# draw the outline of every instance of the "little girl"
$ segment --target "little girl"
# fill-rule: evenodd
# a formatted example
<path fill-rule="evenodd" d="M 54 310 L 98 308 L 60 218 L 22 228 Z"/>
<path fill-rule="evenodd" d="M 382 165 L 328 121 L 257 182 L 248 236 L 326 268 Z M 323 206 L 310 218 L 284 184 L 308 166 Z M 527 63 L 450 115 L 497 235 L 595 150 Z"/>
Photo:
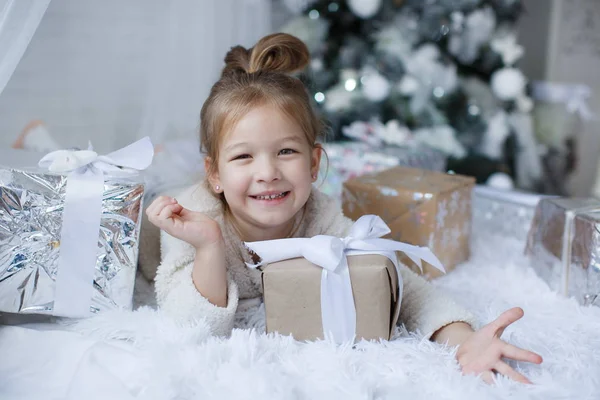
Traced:
<path fill-rule="evenodd" d="M 204 317 L 215 335 L 229 335 L 238 305 L 262 297 L 260 272 L 246 267 L 245 263 L 256 262 L 242 242 L 294 237 L 311 237 L 319 234 L 345 236 L 353 222 L 344 216 L 334 201 L 314 188 L 312 184 L 317 179 L 322 149 L 316 140 L 324 128 L 311 107 L 309 97 L 301 81 L 289 74 L 302 70 L 309 61 L 309 53 L 302 41 L 288 34 L 274 34 L 263 38 L 251 50 L 236 46 L 227 53 L 221 78 L 213 87 L 201 111 L 201 146 L 205 154 L 206 181 L 201 185 L 195 185 L 174 198 L 163 196 L 156 199 L 146 211 L 149 220 L 161 229 L 161 262 L 156 275 L 157 300 L 162 309 L 178 318 L 191 319 Z M 403 266 L 401 271 L 404 285 L 400 319 L 410 331 L 420 331 L 427 339 L 458 346 L 457 359 L 464 373 L 482 374 L 484 380 L 491 382 L 496 372 L 522 382 L 530 382 L 503 361 L 502 357 L 537 363 L 541 363 L 541 356 L 503 342 L 499 337 L 506 327 L 523 316 L 521 308 L 509 309 L 497 319 L 476 332 L 472 328 L 476 322 L 471 314 L 443 295 L 422 278 Z"/>

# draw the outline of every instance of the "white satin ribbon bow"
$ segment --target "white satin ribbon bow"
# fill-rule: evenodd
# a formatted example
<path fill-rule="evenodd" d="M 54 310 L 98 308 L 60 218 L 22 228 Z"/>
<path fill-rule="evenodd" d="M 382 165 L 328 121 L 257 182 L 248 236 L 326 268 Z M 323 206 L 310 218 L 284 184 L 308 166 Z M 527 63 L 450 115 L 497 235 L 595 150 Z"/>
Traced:
<path fill-rule="evenodd" d="M 105 155 L 99 155 L 91 149 L 91 144 L 89 150 L 60 150 L 49 153 L 42 158 L 39 162 L 39 166 L 55 173 L 66 173 L 86 169 L 92 167 L 101 171 L 108 175 L 119 176 L 136 174 L 140 171 L 149 167 L 152 162 L 154 151 L 152 144 L 149 137 L 145 137 L 121 149 Z"/>
<path fill-rule="evenodd" d="M 378 254 L 389 258 L 396 267 L 400 287 L 402 287 L 402 280 L 395 251 L 402 251 L 422 269 L 421 259 L 445 273 L 445 269 L 437 257 L 427 248 L 380 238 L 391 231 L 381 218 L 375 215 L 365 215 L 358 219 L 351 228 L 349 235 L 343 238 L 324 235 L 318 235 L 311 238 L 298 238 L 282 239 L 253 242 L 245 242 L 246 246 L 261 258 L 261 262 L 255 265 L 247 264 L 251 268 L 288 259 L 302 257 L 322 268 L 321 281 L 321 309 L 324 335 L 330 334 L 337 343 L 353 341 L 356 333 L 356 313 L 346 255 Z"/>
<path fill-rule="evenodd" d="M 146 137 L 130 145 L 104 156 L 98 154 L 90 149 L 81 151 L 73 150 L 60 150 L 49 153 L 39 161 L 39 166 L 52 172 L 67 174 L 67 180 L 62 220 L 60 243 L 53 309 L 53 316 L 82 317 L 89 315 L 92 296 L 102 209 L 105 176 L 119 176 L 134 175 L 150 166 L 155 153 L 150 138 Z"/>
<path fill-rule="evenodd" d="M 532 83 L 532 97 L 537 100 L 556 103 L 564 103 L 568 111 L 572 113 L 579 113 L 582 119 L 587 120 L 595 119 L 595 116 L 588 106 L 587 101 L 592 95 L 592 91 L 589 86 L 580 84 L 564 84 L 548 82 L 538 82 Z"/>

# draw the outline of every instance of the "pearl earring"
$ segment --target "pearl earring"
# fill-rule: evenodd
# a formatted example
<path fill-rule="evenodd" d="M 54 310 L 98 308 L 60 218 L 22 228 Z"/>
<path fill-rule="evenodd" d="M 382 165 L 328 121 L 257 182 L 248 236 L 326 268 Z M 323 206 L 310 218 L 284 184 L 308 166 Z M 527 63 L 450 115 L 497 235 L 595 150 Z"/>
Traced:
<path fill-rule="evenodd" d="M 220 186 L 218 185 L 216 185 L 215 188 L 216 191 L 219 191 L 220 190 Z"/>

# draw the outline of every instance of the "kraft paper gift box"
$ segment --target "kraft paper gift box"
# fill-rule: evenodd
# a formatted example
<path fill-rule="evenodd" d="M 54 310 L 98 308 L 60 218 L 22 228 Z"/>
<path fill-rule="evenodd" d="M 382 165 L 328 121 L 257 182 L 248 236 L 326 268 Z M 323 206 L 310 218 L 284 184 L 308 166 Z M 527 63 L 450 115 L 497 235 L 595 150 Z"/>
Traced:
<path fill-rule="evenodd" d="M 266 315 L 266 332 L 278 332 L 285 335 L 291 334 L 296 340 L 312 340 L 324 337 L 321 313 L 321 268 L 303 258 L 296 258 L 267 265 L 262 271 L 264 300 Z M 398 285 L 398 277 L 395 267 L 388 258 L 378 255 L 359 255 L 347 257 L 356 312 L 356 339 L 390 339 L 399 316 L 401 301 L 401 289 Z"/>
<path fill-rule="evenodd" d="M 471 195 L 476 179 L 469 177 L 413 168 L 395 167 L 373 174 L 360 176 L 345 182 L 342 199 L 344 214 L 353 220 L 365 214 L 378 214 L 391 229 L 391 238 L 397 241 L 430 248 L 441 261 L 447 271 L 451 270 L 458 264 L 468 259 L 470 255 L 471 209 Z M 441 275 L 440 271 L 426 264 L 423 268 L 423 275 L 430 280 Z M 411 267 L 416 272 L 420 272 L 411 261 L 404 257 L 402 261 Z"/>
<path fill-rule="evenodd" d="M 339 343 L 357 339 L 390 339 L 399 316 L 401 304 L 403 284 L 395 251 L 403 251 L 419 264 L 422 258 L 443 271 L 443 267 L 430 250 L 380 238 L 390 230 L 378 216 L 368 215 L 360 218 L 354 225 L 348 237 L 342 239 L 321 234 L 313 238 L 299 238 L 247 243 L 248 248 L 259 256 L 263 262 L 248 267 L 256 268 L 262 265 L 263 294 L 265 307 L 267 332 L 278 332 L 282 334 L 291 334 L 296 340 L 313 340 L 330 336 Z"/>
<path fill-rule="evenodd" d="M 133 144 L 102 157 L 92 151 L 60 150 L 44 156 L 38 166 L 24 165 L 0 167 L 0 313 L 7 313 L 6 317 L 28 314 L 77 318 L 89 316 L 98 311 L 120 308 L 131 309 L 138 254 L 138 243 L 143 205 L 144 184 L 139 172 L 149 166 L 153 157 L 153 145 L 147 137 Z"/>
<path fill-rule="evenodd" d="M 400 166 L 438 171 L 443 171 L 446 165 L 446 156 L 441 152 L 425 146 L 374 146 L 363 142 L 350 141 L 329 143 L 322 145 L 328 157 L 322 157 L 318 187 L 320 190 L 332 197 L 341 204 L 343 182 L 354 177 L 381 171 L 391 167 Z"/>
<path fill-rule="evenodd" d="M 547 282 L 550 288 L 564 296 L 573 297 L 582 304 L 600 306 L 600 241 L 600 200 L 591 198 L 544 198 L 538 203 L 535 214 L 527 240 L 526 252 L 529 256 L 534 269 L 541 278 Z"/>

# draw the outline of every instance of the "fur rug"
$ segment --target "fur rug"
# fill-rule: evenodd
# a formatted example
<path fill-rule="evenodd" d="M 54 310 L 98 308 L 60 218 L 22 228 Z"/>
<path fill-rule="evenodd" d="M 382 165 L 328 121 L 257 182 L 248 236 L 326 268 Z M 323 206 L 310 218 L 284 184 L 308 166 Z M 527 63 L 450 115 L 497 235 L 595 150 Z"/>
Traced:
<path fill-rule="evenodd" d="M 600 308 L 579 306 L 574 300 L 562 298 L 552 292 L 531 270 L 522 254 L 522 243 L 510 239 L 489 237 L 474 243 L 472 259 L 435 283 L 475 312 L 482 324 L 489 322 L 506 309 L 518 305 L 525 309 L 525 317 L 505 330 L 503 339 L 541 354 L 545 360 L 540 366 L 521 363 L 511 363 L 532 380 L 535 385 L 523 385 L 498 376 L 495 386 L 487 385 L 474 376 L 462 376 L 451 349 L 422 339 L 415 333 L 410 334 L 400 329 L 395 340 L 387 342 L 361 342 L 352 347 L 338 347 L 326 341 L 303 343 L 278 335 L 264 335 L 260 307 L 248 310 L 229 339 L 211 338 L 203 321 L 180 325 L 147 305 L 131 312 L 108 313 L 71 326 L 42 324 L 0 327 L 0 399 L 19 399 L 336 399 L 600 399 Z M 136 302 L 143 304 L 152 298 L 152 288 L 140 279 L 136 289 Z"/>

